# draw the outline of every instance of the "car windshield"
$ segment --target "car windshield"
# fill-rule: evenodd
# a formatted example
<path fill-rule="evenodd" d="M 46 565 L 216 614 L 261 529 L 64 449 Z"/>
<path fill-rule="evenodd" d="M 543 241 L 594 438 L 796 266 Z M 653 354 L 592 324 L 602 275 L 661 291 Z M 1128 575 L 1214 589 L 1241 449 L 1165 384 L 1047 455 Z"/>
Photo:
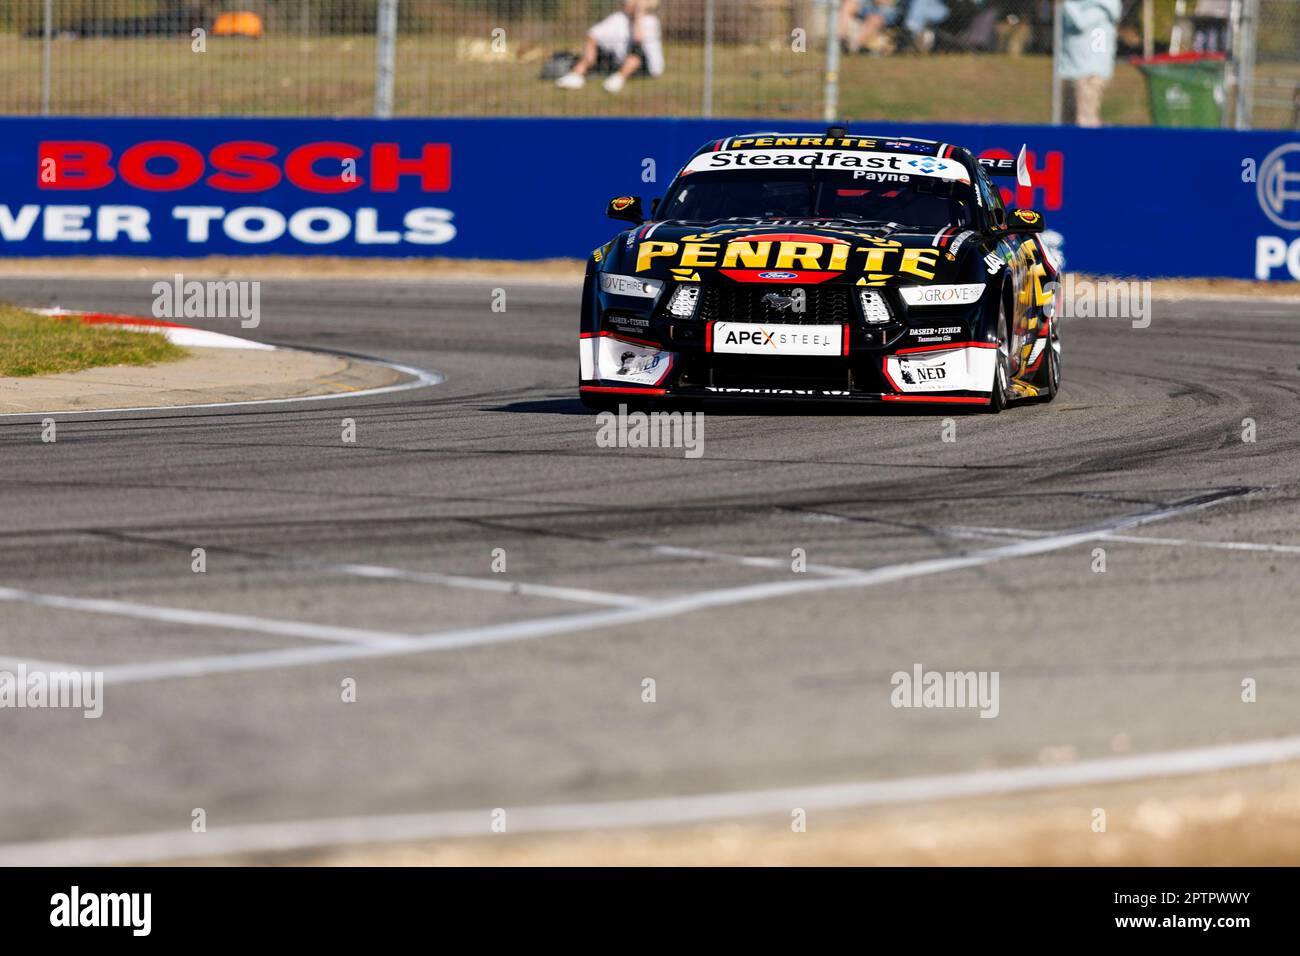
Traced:
<path fill-rule="evenodd" d="M 895 181 L 881 182 L 858 178 L 850 171 L 811 170 L 780 172 L 765 170 L 692 173 L 678 178 L 657 211 L 656 219 L 709 222 L 737 218 L 821 218 L 888 223 L 925 228 L 970 225 L 973 193 L 969 185 L 929 176 L 898 176 Z"/>

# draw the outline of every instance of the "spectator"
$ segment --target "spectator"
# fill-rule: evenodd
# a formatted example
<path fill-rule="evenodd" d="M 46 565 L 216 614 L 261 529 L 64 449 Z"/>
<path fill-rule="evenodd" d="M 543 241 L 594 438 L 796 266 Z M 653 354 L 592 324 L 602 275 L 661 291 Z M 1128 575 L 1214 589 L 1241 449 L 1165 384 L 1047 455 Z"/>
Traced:
<path fill-rule="evenodd" d="M 1060 75 L 1065 84 L 1064 121 L 1083 127 L 1099 127 L 1101 123 L 1101 105 L 1105 85 L 1112 76 L 1116 51 L 1116 29 L 1121 13 L 1121 0 L 1064 0 L 1062 12 L 1062 45 L 1059 62 Z"/>
<path fill-rule="evenodd" d="M 948 20 L 951 10 L 942 0 L 911 0 L 903 17 L 904 24 L 915 46 L 920 52 L 927 53 L 933 49 L 935 42 L 935 34 L 931 27 Z"/>
<path fill-rule="evenodd" d="M 855 53 L 864 48 L 874 53 L 889 52 L 892 48 L 883 35 L 887 29 L 902 24 L 918 50 L 928 53 L 936 40 L 931 26 L 945 21 L 951 13 L 944 0 L 844 0 L 841 7 L 839 33 L 845 52 Z"/>
<path fill-rule="evenodd" d="M 887 27 L 893 27 L 898 21 L 900 12 L 897 0 L 843 0 L 840 11 L 839 36 L 845 52 L 856 53 L 865 48 L 874 53 L 882 52 L 886 47 L 883 34 Z"/>
<path fill-rule="evenodd" d="M 555 82 L 563 89 L 581 89 L 584 85 L 587 72 L 596 65 L 602 54 L 616 64 L 616 70 L 608 76 L 602 85 L 607 92 L 616 93 L 622 90 L 627 80 L 644 67 L 651 77 L 662 75 L 664 62 L 660 21 L 652 12 L 658 5 L 658 0 L 624 0 L 622 10 L 614 13 L 599 22 L 588 31 L 581 56 L 569 71 Z"/>

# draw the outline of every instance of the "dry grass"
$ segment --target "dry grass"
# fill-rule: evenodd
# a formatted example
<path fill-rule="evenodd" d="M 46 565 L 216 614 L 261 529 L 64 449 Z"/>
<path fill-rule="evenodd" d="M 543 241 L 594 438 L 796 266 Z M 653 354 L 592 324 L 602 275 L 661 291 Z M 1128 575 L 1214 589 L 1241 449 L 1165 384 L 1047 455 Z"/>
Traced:
<path fill-rule="evenodd" d="M 300 38 L 272 37 L 256 41 L 211 38 L 206 54 L 191 53 L 188 38 L 60 39 L 54 45 L 51 108 L 60 114 L 157 115 L 290 115 L 369 116 L 373 108 L 374 39 L 365 35 Z M 457 37 L 402 36 L 397 53 L 396 113 L 408 116 L 699 116 L 702 109 L 702 45 L 675 41 L 668 48 L 668 70 L 657 80 L 636 80 L 619 96 L 607 95 L 596 82 L 579 91 L 564 91 L 539 78 L 540 60 L 552 47 L 535 46 L 536 58 L 479 57 L 457 52 Z M 841 66 L 840 115 L 849 120 L 938 121 L 1040 123 L 1050 119 L 1050 60 L 1044 56 L 947 54 L 934 56 L 846 57 Z M 715 50 L 714 116 L 818 119 L 822 113 L 822 57 L 820 51 L 794 53 L 786 46 L 719 44 Z M 41 42 L 9 34 L 0 36 L 0 114 L 34 114 L 40 109 Z M 1121 62 L 1105 99 L 1104 118 L 1112 124 L 1146 124 L 1149 120 L 1144 83 L 1135 68 Z M 555 48 L 575 47 L 580 37 L 560 38 Z"/>
<path fill-rule="evenodd" d="M 186 351 L 159 334 L 138 332 L 107 326 L 85 325 L 73 319 L 53 319 L 0 303 L 0 377 L 24 377 L 72 372 L 96 367 L 122 365 L 146 365 L 177 360 L 186 356 Z"/>

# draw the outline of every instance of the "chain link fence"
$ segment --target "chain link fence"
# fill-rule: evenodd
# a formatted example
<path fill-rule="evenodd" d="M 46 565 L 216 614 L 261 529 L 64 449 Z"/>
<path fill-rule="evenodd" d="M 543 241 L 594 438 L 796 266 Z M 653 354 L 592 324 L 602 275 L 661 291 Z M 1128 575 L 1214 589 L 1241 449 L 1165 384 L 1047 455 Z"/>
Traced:
<path fill-rule="evenodd" d="M 0 113 L 11 115 L 369 116 L 709 116 L 820 119 L 829 111 L 839 118 L 987 122 L 1047 122 L 1050 118 L 1052 0 L 663 0 L 649 1 L 664 65 L 654 77 L 644 67 L 615 93 L 605 90 L 611 64 L 597 58 L 580 88 L 564 88 L 555 82 L 582 56 L 587 31 L 619 10 L 624 0 L 0 0 Z M 1256 126 L 1300 127 L 1300 0 L 1252 0 L 1259 5 L 1258 60 L 1253 82 Z M 1179 0 L 1125 0 L 1117 72 L 1107 92 L 1104 117 L 1108 123 L 1149 123 L 1143 82 L 1126 57 L 1144 52 L 1143 23 L 1150 21 L 1157 51 L 1168 48 Z M 391 62 L 379 26 L 385 8 L 394 13 Z"/>
<path fill-rule="evenodd" d="M 1259 0 L 1255 69 L 1251 84 L 1253 104 L 1252 123 L 1259 128 L 1281 128 L 1300 129 L 1300 0 Z"/>

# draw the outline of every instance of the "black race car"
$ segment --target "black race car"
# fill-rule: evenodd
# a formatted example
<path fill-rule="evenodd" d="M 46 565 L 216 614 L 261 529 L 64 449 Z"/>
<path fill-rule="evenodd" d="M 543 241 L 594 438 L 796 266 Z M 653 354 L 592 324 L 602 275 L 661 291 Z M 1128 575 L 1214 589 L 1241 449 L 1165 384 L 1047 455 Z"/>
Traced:
<path fill-rule="evenodd" d="M 579 396 L 590 408 L 681 397 L 891 401 L 978 405 L 995 412 L 1018 399 L 1052 400 L 1060 382 L 1060 347 L 1054 304 L 1057 270 L 1041 239 L 1044 217 L 1033 209 L 1006 209 L 990 176 L 1014 176 L 1027 185 L 1023 148 L 1018 159 L 980 159 L 961 147 L 927 140 L 856 135 L 834 126 L 823 135 L 758 133 L 712 141 L 696 152 L 645 218 L 640 197 L 619 197 L 609 202 L 608 215 L 634 225 L 594 252 L 587 264 L 580 320 Z"/>

